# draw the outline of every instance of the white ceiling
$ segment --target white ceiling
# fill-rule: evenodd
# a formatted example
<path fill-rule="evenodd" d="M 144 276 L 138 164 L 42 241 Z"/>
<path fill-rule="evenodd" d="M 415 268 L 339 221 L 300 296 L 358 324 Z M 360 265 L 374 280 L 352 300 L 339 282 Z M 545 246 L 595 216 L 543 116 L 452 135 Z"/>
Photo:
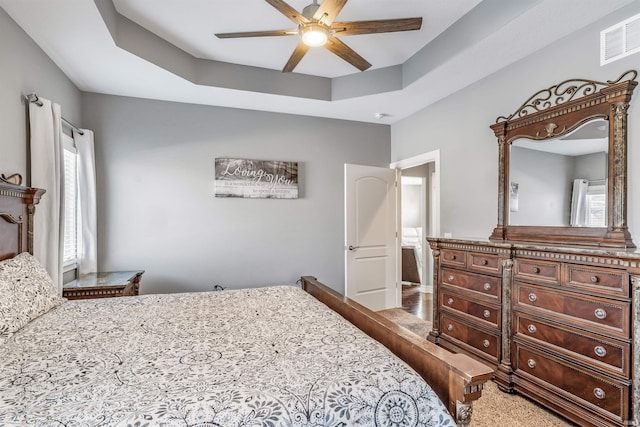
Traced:
<path fill-rule="evenodd" d="M 563 137 L 553 139 L 541 140 L 536 141 L 523 138 L 515 140 L 512 145 L 524 148 L 540 151 L 568 156 L 578 156 L 595 153 L 608 152 L 608 122 L 602 119 L 598 119 L 587 122 Z"/>
<path fill-rule="evenodd" d="M 295 24 L 263 0 L 189 0 L 187 8 L 184 1 L 130 0 L 113 0 L 117 11 L 138 24 L 193 55 L 200 58 L 281 70 L 298 43 L 298 37 L 279 37 L 228 39 L 218 39 L 213 33 L 286 29 L 295 30 Z M 417 17 L 423 17 L 425 25 L 418 31 L 340 37 L 341 39 L 371 63 L 374 69 L 403 63 L 425 45 L 480 2 L 482 0 L 437 0 L 433 1 L 415 0 L 350 0 L 337 17 L 336 22 Z M 360 72 L 355 68 L 323 48 L 311 49 L 294 71 L 298 73 L 330 77 L 334 77 Z M 286 0 L 288 4 L 299 12 L 312 0 Z"/>
<path fill-rule="evenodd" d="M 343 41 L 373 64 L 371 71 L 362 73 L 322 48 L 311 49 L 291 75 L 284 75 L 278 71 L 284 66 L 297 42 L 295 36 L 219 40 L 213 33 L 294 28 L 292 22 L 263 0 L 0 0 L 0 5 L 82 91 L 182 102 L 337 118 L 368 122 L 393 123 L 595 21 L 633 0 L 470 0 L 350 0 L 338 16 L 337 21 L 424 17 L 421 31 L 341 37 Z M 289 0 L 288 4 L 299 11 L 311 0 Z M 375 118 L 376 112 L 386 114 L 382 119 Z"/>

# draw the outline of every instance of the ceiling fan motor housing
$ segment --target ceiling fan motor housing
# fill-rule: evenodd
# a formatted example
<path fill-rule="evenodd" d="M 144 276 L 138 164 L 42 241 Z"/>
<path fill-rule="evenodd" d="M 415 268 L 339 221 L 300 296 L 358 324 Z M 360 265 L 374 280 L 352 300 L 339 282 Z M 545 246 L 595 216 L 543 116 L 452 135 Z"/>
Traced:
<path fill-rule="evenodd" d="M 305 7 L 302 12 L 302 15 L 306 18 L 312 21 L 315 14 L 320 7 L 320 5 L 315 1 L 311 4 Z"/>

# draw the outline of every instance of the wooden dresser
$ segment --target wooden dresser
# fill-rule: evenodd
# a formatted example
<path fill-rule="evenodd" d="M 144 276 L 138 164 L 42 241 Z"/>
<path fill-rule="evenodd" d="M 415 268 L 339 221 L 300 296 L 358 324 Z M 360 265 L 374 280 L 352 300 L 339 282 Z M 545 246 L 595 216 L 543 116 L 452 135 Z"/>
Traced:
<path fill-rule="evenodd" d="M 439 336 L 442 345 L 456 351 L 462 350 L 496 366 L 500 363 L 501 351 L 501 328 L 503 291 L 502 276 L 504 259 L 508 259 L 510 253 L 508 248 L 501 248 L 495 245 L 468 245 L 461 244 L 441 249 L 439 253 L 439 275 L 437 296 L 434 300 L 438 309 L 438 315 L 434 322 L 434 332 L 440 328 L 441 332 Z"/>
<path fill-rule="evenodd" d="M 517 391 L 560 413 L 580 425 L 608 426 L 637 425 L 640 411 L 640 297 L 640 252 L 600 249 L 446 239 L 428 239 L 434 254 L 434 327 L 428 339 L 452 350 L 466 353 L 496 368 L 495 380 L 504 391 Z"/>

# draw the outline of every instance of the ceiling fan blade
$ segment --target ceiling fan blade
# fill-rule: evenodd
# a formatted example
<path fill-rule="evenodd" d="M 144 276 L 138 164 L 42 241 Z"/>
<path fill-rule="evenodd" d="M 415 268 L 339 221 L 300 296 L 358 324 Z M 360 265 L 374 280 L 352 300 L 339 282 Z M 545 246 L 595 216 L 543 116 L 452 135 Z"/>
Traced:
<path fill-rule="evenodd" d="M 299 13 L 293 8 L 285 2 L 281 0 L 264 0 L 292 21 L 297 24 L 303 23 L 307 23 L 310 21 L 306 17 Z"/>
<path fill-rule="evenodd" d="M 403 31 L 420 30 L 422 23 L 422 17 L 416 18 L 408 18 L 381 20 L 360 21 L 346 22 L 337 22 L 331 25 L 337 36 L 352 35 L 356 35 Z"/>
<path fill-rule="evenodd" d="M 252 37 L 284 36 L 298 35 L 298 31 L 294 29 L 290 30 L 282 30 L 262 31 L 246 32 L 224 33 L 216 33 L 215 36 L 221 39 L 231 38 Z"/>
<path fill-rule="evenodd" d="M 282 71 L 283 72 L 292 72 L 310 48 L 310 47 L 305 44 L 301 41 L 300 41 Z"/>
<path fill-rule="evenodd" d="M 327 25 L 331 25 L 348 0 L 323 0 L 319 8 L 316 12 L 313 17 L 316 20 L 320 20 Z"/>
<path fill-rule="evenodd" d="M 331 37 L 324 46 L 324 47 L 344 60 L 357 68 L 361 71 L 363 71 L 371 67 L 371 64 L 349 47 L 343 42 L 335 37 Z"/>

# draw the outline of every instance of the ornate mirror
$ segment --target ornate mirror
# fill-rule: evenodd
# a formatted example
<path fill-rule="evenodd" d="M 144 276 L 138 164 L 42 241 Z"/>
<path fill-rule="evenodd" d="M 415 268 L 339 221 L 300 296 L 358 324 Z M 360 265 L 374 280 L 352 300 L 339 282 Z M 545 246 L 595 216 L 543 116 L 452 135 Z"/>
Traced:
<path fill-rule="evenodd" d="M 637 71 L 630 70 L 614 81 L 568 80 L 537 92 L 511 115 L 499 117 L 491 127 L 498 139 L 499 150 L 498 224 L 489 239 L 495 241 L 511 241 L 627 248 L 635 247 L 628 231 L 626 220 L 627 174 L 627 109 L 636 83 Z"/>

